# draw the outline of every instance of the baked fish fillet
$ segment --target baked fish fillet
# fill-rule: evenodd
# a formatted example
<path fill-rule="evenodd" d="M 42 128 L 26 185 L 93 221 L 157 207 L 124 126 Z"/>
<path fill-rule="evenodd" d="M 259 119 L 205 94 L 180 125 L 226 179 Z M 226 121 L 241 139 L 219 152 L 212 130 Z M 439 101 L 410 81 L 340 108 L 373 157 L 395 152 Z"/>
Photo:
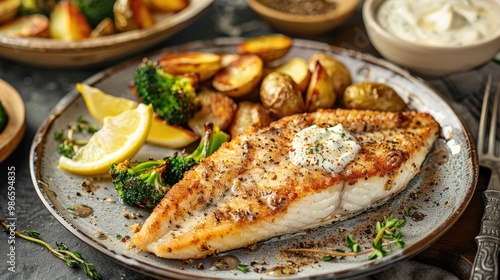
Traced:
<path fill-rule="evenodd" d="M 201 258 L 222 252 L 254 244 L 272 237 L 314 227 L 327 222 L 345 219 L 381 204 L 403 190 L 419 169 L 440 130 L 439 124 L 428 113 L 408 112 L 396 113 L 337 109 L 285 117 L 260 130 L 242 135 L 225 144 L 215 153 L 187 172 L 182 180 L 173 186 L 145 222 L 140 231 L 132 237 L 132 244 L 143 250 L 151 252 L 160 257 L 178 259 Z M 340 124 L 355 137 L 361 148 L 353 160 L 338 174 L 313 167 L 294 164 L 290 161 L 291 142 L 297 132 L 314 124 L 324 128 Z"/>

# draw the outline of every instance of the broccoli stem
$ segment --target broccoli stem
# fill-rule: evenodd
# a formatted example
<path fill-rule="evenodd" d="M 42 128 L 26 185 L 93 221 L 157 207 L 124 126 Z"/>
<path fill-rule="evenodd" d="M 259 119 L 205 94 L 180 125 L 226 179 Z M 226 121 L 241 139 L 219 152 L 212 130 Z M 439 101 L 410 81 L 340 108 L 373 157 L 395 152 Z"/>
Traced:
<path fill-rule="evenodd" d="M 165 160 L 161 159 L 163 160 L 151 160 L 139 163 L 137 165 L 130 169 L 130 172 L 134 174 L 142 174 L 146 172 L 147 171 L 153 167 L 155 167 L 161 165 L 165 163 Z M 143 177 L 146 178 L 147 178 L 147 176 Z M 142 177 L 142 175 L 141 175 L 141 179 Z"/>
<path fill-rule="evenodd" d="M 212 154 L 225 142 L 229 141 L 229 136 L 212 123 L 205 123 L 205 132 L 198 146 L 190 155 L 185 157 L 188 158 L 194 159 L 198 164 L 201 159 L 206 157 Z"/>

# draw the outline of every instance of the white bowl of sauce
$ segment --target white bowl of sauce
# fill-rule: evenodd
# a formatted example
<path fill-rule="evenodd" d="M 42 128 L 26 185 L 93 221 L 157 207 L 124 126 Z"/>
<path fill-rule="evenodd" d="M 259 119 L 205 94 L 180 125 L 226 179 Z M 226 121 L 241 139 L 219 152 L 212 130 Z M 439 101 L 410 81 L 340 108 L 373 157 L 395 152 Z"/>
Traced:
<path fill-rule="evenodd" d="M 365 0 L 363 8 L 363 18 L 370 40 L 379 53 L 386 58 L 421 75 L 434 76 L 444 75 L 469 70 L 490 61 L 500 49 L 500 0 Z"/>

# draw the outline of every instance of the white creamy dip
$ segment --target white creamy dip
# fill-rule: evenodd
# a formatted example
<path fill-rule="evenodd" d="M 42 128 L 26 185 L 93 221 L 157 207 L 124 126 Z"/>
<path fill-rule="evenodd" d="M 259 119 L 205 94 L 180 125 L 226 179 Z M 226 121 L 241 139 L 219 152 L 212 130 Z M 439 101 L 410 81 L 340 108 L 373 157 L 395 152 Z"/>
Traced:
<path fill-rule="evenodd" d="M 470 44 L 490 38 L 500 31 L 500 5 L 494 0 L 387 0 L 380 6 L 376 15 L 378 21 L 382 28 L 391 33 L 404 40 L 418 43 L 426 45 L 443 46 L 457 46 Z"/>
<path fill-rule="evenodd" d="M 319 169 L 323 169 L 328 172 L 333 172 L 338 173 L 342 171 L 347 164 L 353 160 L 361 148 L 354 137 L 339 124 L 335 126 L 324 128 L 313 125 L 302 130 L 295 135 L 292 141 L 292 149 L 290 152 L 290 158 L 294 164 L 304 166 L 313 166 Z"/>

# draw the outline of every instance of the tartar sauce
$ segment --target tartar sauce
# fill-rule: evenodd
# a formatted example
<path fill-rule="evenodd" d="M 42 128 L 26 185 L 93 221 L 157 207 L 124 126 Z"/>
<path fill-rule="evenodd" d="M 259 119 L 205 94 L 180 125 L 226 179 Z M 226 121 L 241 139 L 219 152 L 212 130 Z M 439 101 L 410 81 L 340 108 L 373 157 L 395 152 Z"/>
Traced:
<path fill-rule="evenodd" d="M 312 166 L 318 169 L 323 169 L 328 172 L 340 173 L 347 164 L 353 160 L 361 148 L 354 137 L 347 131 L 343 127 L 341 124 L 334 125 L 336 126 L 323 128 L 316 125 L 309 126 L 298 132 L 294 137 L 292 141 L 292 148 L 290 155 L 291 160 L 294 164 L 304 166 Z"/>
<path fill-rule="evenodd" d="M 380 6 L 376 16 L 379 23 L 385 30 L 397 36 L 401 39 L 426 45 L 443 46 L 457 46 L 470 44 L 490 38 L 500 31 L 500 6 L 496 1 L 484 0 L 387 0 Z"/>

